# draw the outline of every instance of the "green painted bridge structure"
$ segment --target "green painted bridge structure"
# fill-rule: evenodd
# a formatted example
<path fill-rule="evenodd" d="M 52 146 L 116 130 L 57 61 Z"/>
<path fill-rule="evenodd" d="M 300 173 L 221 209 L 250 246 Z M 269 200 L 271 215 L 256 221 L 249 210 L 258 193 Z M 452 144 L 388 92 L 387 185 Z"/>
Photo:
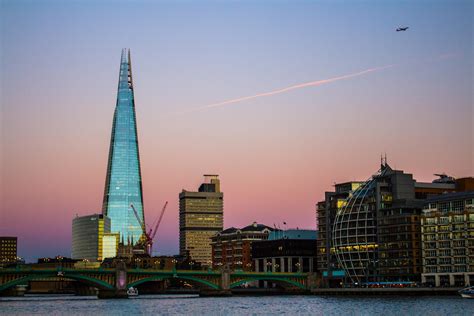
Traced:
<path fill-rule="evenodd" d="M 59 267 L 55 268 L 43 269 L 25 267 L 13 269 L 0 269 L 0 293 L 19 285 L 27 285 L 29 281 L 49 279 L 74 280 L 98 289 L 99 293 L 105 293 L 110 297 L 124 297 L 128 288 L 137 286 L 144 283 L 154 281 L 161 281 L 172 278 L 184 280 L 208 291 L 225 292 L 246 283 L 261 280 L 276 283 L 285 288 L 308 290 L 314 286 L 314 275 L 306 273 L 287 273 L 234 271 L 226 270 L 219 271 L 187 270 L 163 270 L 141 269 L 128 269 L 124 267 L 118 267 L 114 269 L 68 269 Z"/>

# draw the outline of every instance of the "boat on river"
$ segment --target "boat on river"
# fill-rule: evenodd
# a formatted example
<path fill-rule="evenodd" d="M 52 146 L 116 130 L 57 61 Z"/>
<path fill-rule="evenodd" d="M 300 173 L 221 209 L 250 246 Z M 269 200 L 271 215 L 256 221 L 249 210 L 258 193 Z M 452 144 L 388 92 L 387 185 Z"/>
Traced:
<path fill-rule="evenodd" d="M 138 289 L 133 287 L 130 287 L 127 291 L 127 293 L 129 297 L 138 296 Z"/>
<path fill-rule="evenodd" d="M 474 298 L 474 286 L 470 286 L 472 287 L 469 287 L 462 289 L 458 291 L 460 295 L 464 298 Z"/>

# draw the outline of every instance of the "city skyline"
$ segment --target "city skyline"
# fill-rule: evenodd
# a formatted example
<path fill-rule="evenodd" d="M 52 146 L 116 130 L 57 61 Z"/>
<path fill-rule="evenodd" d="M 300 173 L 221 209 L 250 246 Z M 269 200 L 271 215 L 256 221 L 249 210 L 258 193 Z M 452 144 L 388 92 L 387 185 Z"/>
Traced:
<path fill-rule="evenodd" d="M 0 235 L 18 235 L 18 253 L 30 260 L 39 256 L 70 255 L 70 223 L 75 214 L 86 215 L 100 212 L 110 136 L 111 118 L 115 101 L 118 52 L 122 47 L 130 47 L 133 55 L 143 182 L 147 221 L 155 220 L 164 201 L 171 201 L 156 240 L 157 252 L 164 254 L 178 253 L 178 195 L 181 189 L 196 189 L 204 173 L 219 173 L 226 196 L 224 227 L 243 226 L 255 221 L 269 225 L 285 222 L 292 227 L 315 228 L 315 205 L 332 187 L 332 183 L 366 179 L 378 164 L 380 153 L 385 152 L 392 167 L 408 171 L 419 181 L 430 182 L 439 171 L 458 177 L 473 175 L 472 57 L 472 22 L 469 12 L 473 5 L 466 1 L 450 6 L 447 2 L 387 4 L 359 3 L 342 10 L 342 3 L 330 8 L 327 2 L 310 3 L 302 1 L 290 7 L 287 2 L 278 2 L 269 12 L 263 4 L 224 5 L 217 3 L 191 4 L 149 3 L 137 9 L 125 1 L 115 8 L 87 2 L 64 5 L 56 0 L 39 4 L 20 1 L 2 3 L 2 73 L 1 194 Z M 391 64 L 399 66 L 315 88 L 309 87 L 263 98 L 246 99 L 237 106 L 215 107 L 211 110 L 190 112 L 206 106 L 253 96 L 302 83 L 325 80 Z M 142 16 L 137 26 L 127 25 L 121 32 L 116 32 L 120 19 L 129 14 Z M 410 25 L 408 32 L 394 32 L 400 24 Z M 55 41 L 53 46 L 43 39 L 42 34 Z M 424 62 L 448 55 L 437 62 Z M 173 37 L 163 30 L 173 30 Z"/>

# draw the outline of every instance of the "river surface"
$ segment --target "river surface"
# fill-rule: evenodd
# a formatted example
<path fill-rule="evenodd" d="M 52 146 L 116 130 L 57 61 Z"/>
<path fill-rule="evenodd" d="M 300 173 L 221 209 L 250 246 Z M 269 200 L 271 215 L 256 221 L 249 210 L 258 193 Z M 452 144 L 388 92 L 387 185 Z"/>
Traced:
<path fill-rule="evenodd" d="M 409 315 L 474 315 L 474 299 L 465 299 L 455 296 L 426 297 L 402 296 L 355 297 L 297 296 L 260 296 L 208 297 L 202 298 L 191 295 L 145 295 L 128 299 L 100 300 L 94 297 L 62 296 L 46 296 L 0 297 L 0 314 L 5 315 L 169 315 L 272 315 L 280 314 L 295 315 L 394 315 L 402 316 Z"/>

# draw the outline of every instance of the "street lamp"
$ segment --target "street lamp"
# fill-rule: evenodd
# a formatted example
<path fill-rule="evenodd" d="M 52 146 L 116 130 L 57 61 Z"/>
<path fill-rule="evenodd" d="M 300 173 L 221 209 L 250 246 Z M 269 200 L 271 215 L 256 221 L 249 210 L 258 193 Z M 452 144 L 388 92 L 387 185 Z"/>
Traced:
<path fill-rule="evenodd" d="M 140 258 L 136 258 L 135 261 L 136 265 L 136 269 L 139 269 L 140 267 L 140 263 L 141 259 Z"/>
<path fill-rule="evenodd" d="M 192 260 L 189 264 L 189 265 L 191 269 L 192 271 L 193 269 L 194 262 Z"/>
<path fill-rule="evenodd" d="M 240 261 L 236 261 L 235 263 L 237 270 L 242 270 L 242 266 L 243 262 L 239 260 Z"/>
<path fill-rule="evenodd" d="M 300 271 L 301 265 L 298 261 L 295 265 L 297 268 L 298 272 L 302 272 Z"/>
<path fill-rule="evenodd" d="M 178 261 L 177 259 L 172 259 L 171 261 L 173 264 L 173 270 L 176 270 L 176 265 Z"/>
<path fill-rule="evenodd" d="M 278 270 L 280 265 L 279 264 L 275 264 L 275 272 L 280 272 Z"/>
<path fill-rule="evenodd" d="M 271 268 L 272 264 L 271 262 L 267 262 L 266 264 L 267 268 L 267 272 L 271 272 Z"/>
<path fill-rule="evenodd" d="M 247 270 L 251 270 L 252 264 L 253 263 L 248 263 L 246 264 Z"/>

